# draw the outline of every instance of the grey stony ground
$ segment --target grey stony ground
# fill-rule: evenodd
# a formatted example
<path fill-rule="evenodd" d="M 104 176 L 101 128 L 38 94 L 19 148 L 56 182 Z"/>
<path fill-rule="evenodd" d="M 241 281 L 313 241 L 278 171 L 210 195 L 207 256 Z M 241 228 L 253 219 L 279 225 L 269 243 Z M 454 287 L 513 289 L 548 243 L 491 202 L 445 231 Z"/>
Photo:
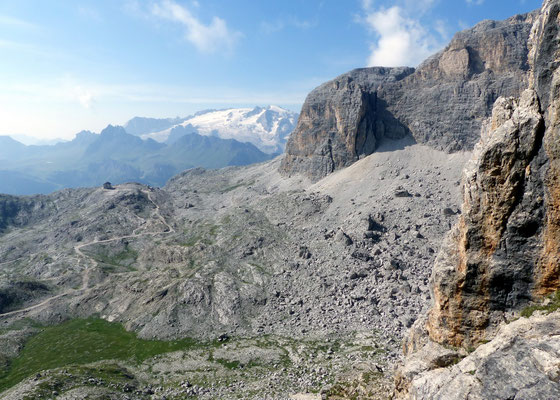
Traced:
<path fill-rule="evenodd" d="M 404 377 L 418 375 L 409 388 L 409 398 L 428 399 L 472 399 L 476 400 L 509 398 L 514 399 L 553 399 L 560 398 L 559 372 L 560 358 L 560 335 L 558 329 L 560 322 L 560 312 L 552 313 L 537 311 L 531 317 L 516 319 L 501 325 L 493 339 L 468 352 L 459 353 L 453 348 L 445 347 L 433 342 L 418 352 L 417 356 L 410 360 L 399 373 Z M 424 372 L 429 363 L 435 363 L 439 368 L 430 365 L 430 371 Z M 447 364 L 447 368 L 440 368 Z"/>
<path fill-rule="evenodd" d="M 95 315 L 120 323 L 144 337 L 170 340 L 184 336 L 210 340 L 226 333 L 232 342 L 222 347 L 220 359 L 248 357 L 250 368 L 226 368 L 194 352 L 172 353 L 128 368 L 136 383 L 133 395 L 94 381 L 80 389 L 111 393 L 107 398 L 172 398 L 194 394 L 203 398 L 284 398 L 297 393 L 321 392 L 362 393 L 375 389 L 387 395 L 385 387 L 400 353 L 402 335 L 429 303 L 428 277 L 443 235 L 455 221 L 459 205 L 459 180 L 468 153 L 448 154 L 405 140 L 385 142 L 379 151 L 313 184 L 301 178 L 286 178 L 277 174 L 279 159 L 260 165 L 214 171 L 190 170 L 172 179 L 162 190 L 134 184 L 118 185 L 115 190 L 93 189 L 66 190 L 36 199 L 23 220 L 0 236 L 0 270 L 2 353 L 3 360 L 10 359 L 33 329 L 9 330 L 9 326 L 27 317 L 50 325 L 70 318 Z M 62 369 L 18 385 L 9 399 L 45 386 L 38 384 L 65 373 Z M 373 389 L 350 383 L 360 377 L 373 383 Z M 66 382 L 81 382 L 89 374 L 80 372 Z M 79 398 L 70 393 L 77 388 L 69 384 L 63 398 Z M 349 382 L 345 387 L 337 387 L 338 382 Z"/>

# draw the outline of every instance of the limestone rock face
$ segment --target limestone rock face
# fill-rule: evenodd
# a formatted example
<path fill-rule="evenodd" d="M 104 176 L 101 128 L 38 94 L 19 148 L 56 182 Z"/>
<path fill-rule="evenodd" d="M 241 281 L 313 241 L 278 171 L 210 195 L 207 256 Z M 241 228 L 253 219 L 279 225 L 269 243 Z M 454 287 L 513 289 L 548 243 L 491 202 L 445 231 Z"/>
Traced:
<path fill-rule="evenodd" d="M 558 16 L 560 9 L 560 1 L 549 1 L 544 6 L 540 17 L 535 23 L 531 40 L 531 69 L 534 73 L 533 89 L 526 90 L 520 100 L 501 98 L 495 104 L 492 117 L 483 128 L 481 140 L 464 172 L 464 194 L 463 213 L 436 262 L 432 276 L 434 306 L 429 315 L 427 328 L 433 340 L 454 345 L 473 344 L 482 340 L 503 317 L 503 313 L 518 309 L 531 300 L 560 289 L 560 193 L 558 97 L 560 86 L 560 73 L 558 69 Z M 543 99 L 544 111 L 540 110 L 539 99 Z M 551 43 L 556 45 L 556 51 L 551 50 Z"/>
<path fill-rule="evenodd" d="M 542 221 L 542 206 L 533 196 L 542 194 L 542 189 L 531 171 L 538 171 L 540 160 L 537 155 L 544 131 L 543 121 L 536 94 L 533 90 L 526 90 L 519 101 L 512 98 L 499 98 L 495 105 L 492 118 L 483 130 L 482 138 L 464 172 L 464 193 L 463 212 L 444 249 L 436 261 L 432 275 L 434 306 L 430 314 L 427 327 L 432 339 L 457 346 L 465 342 L 475 342 L 484 338 L 485 331 L 492 323 L 500 320 L 502 312 L 524 303 L 530 298 L 533 287 L 532 277 L 538 255 L 538 234 Z M 536 189 L 526 194 L 523 188 Z"/>
<path fill-rule="evenodd" d="M 504 21 L 485 21 L 471 29 L 457 34 L 447 48 L 427 60 L 415 70 L 411 68 L 365 68 L 352 71 L 322 85 L 310 93 L 303 106 L 296 129 L 290 137 L 280 169 L 285 174 L 301 173 L 316 180 L 373 152 L 384 138 L 399 138 L 410 133 L 417 142 L 450 152 L 465 149 L 471 149 L 478 140 L 482 121 L 490 115 L 494 101 L 500 96 L 518 96 L 527 86 L 528 56 L 529 50 L 527 45 L 535 13 L 513 17 Z"/>
<path fill-rule="evenodd" d="M 560 327 L 560 312 L 545 316 L 535 316 L 529 319 L 524 318 L 503 326 L 492 341 L 479 347 L 471 354 L 461 360 L 464 356 L 433 343 L 425 347 L 399 371 L 397 378 L 397 386 L 407 382 L 407 378 L 423 371 L 408 388 L 408 398 L 421 399 L 469 399 L 473 400 L 494 399 L 555 399 L 560 397 L 560 337 L 558 328 Z M 452 360 L 453 365 L 446 368 L 438 368 L 437 361 Z"/>
<path fill-rule="evenodd" d="M 527 45 L 535 13 L 512 17 L 503 21 L 483 21 L 471 29 L 456 34 L 449 45 L 439 53 L 431 57 L 419 66 L 415 73 L 403 82 L 399 98 L 388 100 L 389 110 L 409 129 L 416 141 L 450 152 L 473 148 L 478 141 L 482 122 L 491 115 L 493 104 L 498 97 L 518 96 L 527 87 L 528 55 L 529 50 Z"/>
<path fill-rule="evenodd" d="M 387 112 L 382 101 L 378 100 L 375 90 L 379 85 L 400 80 L 414 71 L 410 68 L 371 68 L 352 71 L 320 86 L 309 94 L 302 108 L 295 134 L 290 137 L 287 146 L 286 154 L 280 167 L 282 171 L 302 173 L 316 180 L 340 168 L 350 165 L 362 156 L 372 154 L 382 137 L 402 138 L 407 134 L 406 129 Z"/>
<path fill-rule="evenodd" d="M 560 321 L 558 313 L 542 314 L 507 324 L 528 304 L 550 301 L 545 296 L 560 290 L 560 73 L 560 61 L 560 0 L 546 0 L 533 26 L 528 44 L 530 77 L 529 88 L 519 98 L 501 98 L 495 103 L 492 116 L 484 125 L 481 139 L 464 172 L 463 183 L 464 187 L 463 212 L 457 224 L 449 235 L 434 265 L 431 282 L 434 305 L 427 316 L 416 321 L 405 347 L 409 357 L 397 375 L 397 397 L 418 399 L 546 398 L 559 398 L 560 349 L 559 345 Z M 449 348 L 454 348 L 457 356 L 466 358 L 454 366 L 438 364 L 430 360 L 450 360 Z M 473 354 L 468 354 L 475 346 L 479 346 Z"/>
<path fill-rule="evenodd" d="M 538 268 L 535 278 L 535 291 L 537 295 L 543 295 L 556 290 L 560 287 L 560 67 L 560 0 L 547 0 L 544 4 L 541 16 L 535 24 L 532 34 L 531 65 L 534 76 L 532 84 L 538 93 L 545 110 L 546 128 L 546 133 L 543 140 L 543 147 L 547 162 L 545 166 L 543 180 L 546 188 L 544 198 L 545 212 L 542 248 L 538 263 Z"/>

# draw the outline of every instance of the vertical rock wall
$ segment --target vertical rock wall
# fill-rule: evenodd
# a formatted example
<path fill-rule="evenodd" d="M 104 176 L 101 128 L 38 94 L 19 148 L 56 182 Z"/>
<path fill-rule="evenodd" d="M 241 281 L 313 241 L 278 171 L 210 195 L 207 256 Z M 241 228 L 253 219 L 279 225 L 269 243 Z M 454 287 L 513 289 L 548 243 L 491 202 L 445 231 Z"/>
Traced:
<path fill-rule="evenodd" d="M 531 276 L 538 254 L 536 236 L 542 223 L 542 212 L 531 203 L 534 192 L 527 194 L 531 198 L 526 199 L 525 190 L 530 187 L 540 192 L 538 183 L 533 181 L 532 171 L 539 171 L 539 162 L 537 156 L 544 131 L 543 121 L 536 93 L 531 90 L 526 90 L 519 101 L 512 98 L 500 98 L 494 107 L 492 119 L 483 129 L 481 142 L 477 145 L 473 158 L 464 171 L 463 213 L 435 264 L 432 276 L 434 306 L 429 315 L 427 329 L 433 340 L 459 346 L 466 340 L 469 344 L 484 339 L 486 329 L 494 322 L 499 322 L 503 312 L 530 299 L 533 284 Z M 514 257 L 519 252 L 523 257 Z"/>
<path fill-rule="evenodd" d="M 532 76 L 531 89 L 526 90 L 519 100 L 512 98 L 500 98 L 494 106 L 492 117 L 482 131 L 482 136 L 472 160 L 465 169 L 463 214 L 434 266 L 433 283 L 434 306 L 429 315 L 427 328 L 431 338 L 437 342 L 460 346 L 475 344 L 485 338 L 504 317 L 504 313 L 518 310 L 530 301 L 560 289 L 560 134 L 559 111 L 560 73 L 558 69 L 560 49 L 558 24 L 560 3 L 552 0 L 545 3 L 539 19 L 535 22 L 529 44 Z"/>
<path fill-rule="evenodd" d="M 515 321 L 522 309 L 532 303 L 547 305 L 546 296 L 560 289 L 560 68 L 560 0 L 546 0 L 533 26 L 528 44 L 530 72 L 529 88 L 518 98 L 500 98 L 494 106 L 492 117 L 485 125 L 473 157 L 465 169 L 463 214 L 449 235 L 434 265 L 431 281 L 434 305 L 426 317 L 416 321 L 405 347 L 409 354 L 403 367 L 399 369 L 396 379 L 396 398 L 443 398 L 466 399 L 509 398 L 558 398 L 560 389 L 560 312 L 544 313 Z"/>
<path fill-rule="evenodd" d="M 308 96 L 302 108 L 295 132 L 290 136 L 286 149 L 286 153 L 280 168 L 284 173 L 301 173 L 316 181 L 337 169 L 348 166 L 363 156 L 373 153 L 382 137 L 402 138 L 408 131 L 386 111 L 383 104 L 378 98 L 374 88 L 385 83 L 398 81 L 414 71 L 410 68 L 371 68 L 353 71 L 324 84 L 312 91 Z"/>

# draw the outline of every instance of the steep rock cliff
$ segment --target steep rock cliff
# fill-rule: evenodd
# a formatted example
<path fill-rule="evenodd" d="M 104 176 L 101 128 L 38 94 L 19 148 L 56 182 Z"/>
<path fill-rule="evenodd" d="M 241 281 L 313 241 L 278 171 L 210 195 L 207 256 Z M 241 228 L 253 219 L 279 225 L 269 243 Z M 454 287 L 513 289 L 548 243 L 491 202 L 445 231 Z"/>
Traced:
<path fill-rule="evenodd" d="M 492 117 L 482 129 L 482 138 L 464 172 L 464 200 L 462 217 L 449 235 L 434 265 L 431 282 L 434 305 L 426 317 L 416 321 L 405 347 L 409 357 L 397 374 L 397 397 L 414 398 L 557 398 L 560 391 L 560 321 L 558 312 L 548 313 L 556 308 L 560 286 L 560 125 L 559 121 L 560 99 L 560 37 L 559 28 L 560 0 L 546 0 L 533 26 L 528 44 L 530 72 L 529 90 L 524 91 L 520 99 L 499 98 L 494 107 Z M 520 314 L 527 316 L 529 303 L 543 308 L 536 315 L 513 322 Z M 554 300 L 547 296 L 556 292 Z"/>
<path fill-rule="evenodd" d="M 458 346 L 465 341 L 469 343 L 483 340 L 487 328 L 503 319 L 503 312 L 525 303 L 530 299 L 534 284 L 532 277 L 538 255 L 539 234 L 543 216 L 542 203 L 542 186 L 539 174 L 542 158 L 537 156 L 543 133 L 543 122 L 535 91 L 526 90 L 519 101 L 512 98 L 500 98 L 496 103 L 491 121 L 484 127 L 481 140 L 464 172 L 463 212 L 435 264 L 432 275 L 434 306 L 429 316 L 428 330 L 432 339 Z"/>
<path fill-rule="evenodd" d="M 527 43 L 535 13 L 513 17 L 504 21 L 485 21 L 471 29 L 457 34 L 445 49 L 428 59 L 415 70 L 411 68 L 365 68 L 352 71 L 322 85 L 310 93 L 303 106 L 296 130 L 292 134 L 287 144 L 285 157 L 280 168 L 286 174 L 301 173 L 316 180 L 373 152 L 383 138 L 399 138 L 410 133 L 417 142 L 448 151 L 471 149 L 478 140 L 482 121 L 490 115 L 493 103 L 500 96 L 516 96 L 527 87 L 528 53 Z"/>
<path fill-rule="evenodd" d="M 302 108 L 296 129 L 296 133 L 291 135 L 287 145 L 286 153 L 281 165 L 281 170 L 290 173 L 302 173 L 316 180 L 325 176 L 337 169 L 350 165 L 362 156 L 372 154 L 382 137 L 403 138 L 408 131 L 386 110 L 383 100 L 377 98 L 376 89 L 384 84 L 397 82 L 413 72 L 413 68 L 367 68 L 352 71 L 320 86 L 309 94 Z"/>
<path fill-rule="evenodd" d="M 493 104 L 499 96 L 517 96 L 527 87 L 528 55 L 527 44 L 535 13 L 518 15 L 503 21 L 483 21 L 471 29 L 458 33 L 446 48 L 420 65 L 415 73 L 402 82 L 402 90 L 397 99 L 388 99 L 388 109 L 404 124 L 408 127 L 416 140 L 436 148 L 451 151 L 473 148 L 478 141 L 482 123 L 491 113 Z"/>

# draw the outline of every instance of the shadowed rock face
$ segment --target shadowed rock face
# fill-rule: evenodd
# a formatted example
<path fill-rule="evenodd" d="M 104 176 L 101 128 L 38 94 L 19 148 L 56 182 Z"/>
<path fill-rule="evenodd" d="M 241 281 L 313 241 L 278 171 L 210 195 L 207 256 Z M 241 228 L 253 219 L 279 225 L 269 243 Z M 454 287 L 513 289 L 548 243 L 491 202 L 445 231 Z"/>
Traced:
<path fill-rule="evenodd" d="M 286 154 L 280 167 L 282 171 L 302 173 L 316 181 L 337 169 L 350 165 L 361 157 L 373 153 L 382 137 L 403 138 L 407 132 L 405 127 L 401 124 L 385 109 L 384 102 L 377 98 L 376 88 L 381 85 L 400 80 L 413 72 L 413 68 L 370 68 L 355 70 L 322 85 L 311 92 L 307 98 L 301 112 L 295 134 L 290 137 L 287 146 Z"/>
<path fill-rule="evenodd" d="M 544 199 L 546 214 L 545 213 L 542 250 L 538 263 L 538 267 L 535 279 L 535 295 L 544 295 L 560 288 L 560 71 L 559 67 L 560 63 L 560 34 L 559 30 L 560 22 L 560 2 L 556 0 L 547 0 L 543 6 L 543 12 L 533 29 L 531 56 L 532 69 L 534 73 L 534 79 L 533 84 L 538 93 L 545 110 L 546 130 L 543 146 L 547 159 L 544 182 L 546 188 Z"/>
<path fill-rule="evenodd" d="M 527 87 L 528 53 L 527 43 L 535 13 L 513 17 L 504 21 L 484 21 L 471 29 L 457 34 L 447 48 L 427 60 L 415 70 L 411 68 L 365 68 L 352 71 L 322 85 L 309 94 L 303 106 L 297 127 L 288 142 L 285 157 L 279 170 L 286 174 L 300 173 L 316 180 L 373 152 L 384 138 L 400 138 L 410 133 L 417 142 L 450 152 L 465 149 L 471 149 L 478 140 L 482 121 L 490 115 L 494 101 L 500 96 L 517 96 Z"/>

